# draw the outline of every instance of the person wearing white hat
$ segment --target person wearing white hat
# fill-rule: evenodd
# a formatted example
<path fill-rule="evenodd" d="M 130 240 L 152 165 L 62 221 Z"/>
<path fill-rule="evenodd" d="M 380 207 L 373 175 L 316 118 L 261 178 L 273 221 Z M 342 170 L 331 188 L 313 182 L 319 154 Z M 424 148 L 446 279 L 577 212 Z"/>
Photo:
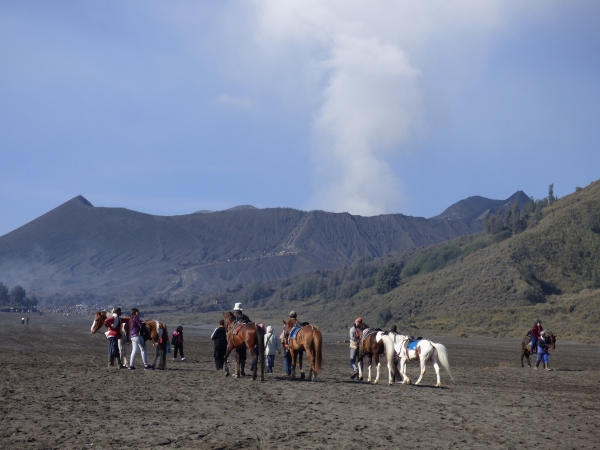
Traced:
<path fill-rule="evenodd" d="M 250 321 L 249 317 L 244 314 L 241 305 L 241 303 L 235 303 L 233 310 L 233 314 L 234 314 L 236 319 L 236 323 L 241 323 L 250 322 Z"/>
<path fill-rule="evenodd" d="M 246 323 L 250 321 L 249 317 L 244 314 L 242 308 L 241 303 L 235 303 L 233 310 L 234 315 L 236 320 L 235 325 Z M 241 371 L 240 372 L 242 376 L 245 376 L 246 349 L 245 347 L 244 347 L 239 349 L 235 348 L 236 354 L 236 359 L 240 364 Z M 230 332 L 233 334 L 235 327 L 236 326 L 232 326 Z"/>

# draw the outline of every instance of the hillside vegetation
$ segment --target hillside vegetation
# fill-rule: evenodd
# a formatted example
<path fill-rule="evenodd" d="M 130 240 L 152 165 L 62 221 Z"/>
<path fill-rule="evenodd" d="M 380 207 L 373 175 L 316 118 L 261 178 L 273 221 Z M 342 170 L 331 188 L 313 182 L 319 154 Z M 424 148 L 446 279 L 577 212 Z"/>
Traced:
<path fill-rule="evenodd" d="M 254 310 L 294 309 L 301 313 L 303 320 L 311 320 L 327 329 L 341 329 L 350 324 L 355 316 L 361 316 L 370 324 L 384 327 L 396 323 L 401 330 L 415 334 L 421 331 L 436 333 L 522 336 L 530 327 L 534 319 L 540 317 L 549 328 L 563 337 L 587 339 L 591 336 L 600 337 L 600 182 L 596 182 L 537 211 L 535 220 L 529 220 L 527 229 L 514 235 L 504 230 L 500 236 L 484 232 L 458 238 L 431 248 L 407 251 L 390 257 L 374 259 L 366 255 L 350 267 L 341 270 L 321 271 L 272 283 L 262 283 L 231 289 L 215 296 L 195 298 L 193 307 L 198 311 L 221 310 L 240 300 Z"/>

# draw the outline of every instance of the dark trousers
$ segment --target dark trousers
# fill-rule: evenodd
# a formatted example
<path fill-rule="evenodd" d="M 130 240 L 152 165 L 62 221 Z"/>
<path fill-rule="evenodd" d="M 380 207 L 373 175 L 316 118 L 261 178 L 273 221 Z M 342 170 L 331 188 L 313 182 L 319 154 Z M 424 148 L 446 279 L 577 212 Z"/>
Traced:
<path fill-rule="evenodd" d="M 215 365 L 217 370 L 222 370 L 224 366 L 226 350 L 227 350 L 227 344 L 224 345 L 217 346 L 216 345 L 214 349 L 214 353 Z"/>
<path fill-rule="evenodd" d="M 182 343 L 178 343 L 174 345 L 174 358 L 177 358 L 178 352 L 179 350 L 180 355 L 183 359 L 184 355 L 183 350 L 183 345 Z"/>

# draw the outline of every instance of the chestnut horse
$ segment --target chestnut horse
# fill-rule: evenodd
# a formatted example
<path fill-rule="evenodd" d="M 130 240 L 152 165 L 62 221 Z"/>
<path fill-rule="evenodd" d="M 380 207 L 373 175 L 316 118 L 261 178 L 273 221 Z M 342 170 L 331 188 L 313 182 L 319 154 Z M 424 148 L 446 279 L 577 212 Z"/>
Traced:
<path fill-rule="evenodd" d="M 168 333 L 166 325 L 164 323 L 157 321 L 152 320 L 144 322 L 150 334 L 150 338 L 153 344 L 156 349 L 154 363 L 150 366 L 154 368 L 160 358 L 160 364 L 159 369 L 166 369 L 166 348 L 168 341 Z M 99 331 L 104 324 L 107 317 L 107 311 L 100 311 L 95 313 L 94 321 L 92 325 L 91 331 L 92 335 Z M 128 360 L 124 354 L 124 347 L 121 351 L 121 341 L 119 341 L 119 348 L 121 355 L 121 359 L 123 363 Z M 122 331 L 122 340 L 126 334 Z M 129 324 L 121 324 L 124 326 Z"/>
<path fill-rule="evenodd" d="M 522 342 L 521 357 L 521 363 L 524 368 L 523 359 L 526 358 L 529 366 L 531 369 L 531 365 L 530 361 L 529 356 L 536 353 L 531 348 L 531 337 L 525 337 Z M 556 339 L 557 335 L 552 334 L 546 331 L 546 338 L 549 348 L 556 349 Z"/>
<path fill-rule="evenodd" d="M 374 358 L 377 371 L 373 384 L 378 384 L 380 376 L 380 355 L 386 354 L 387 363 L 389 374 L 389 379 L 388 384 L 393 385 L 394 375 L 399 381 L 401 376 L 393 362 L 394 352 L 393 342 L 387 334 L 378 329 L 359 341 L 359 380 L 363 380 L 362 366 L 364 357 L 368 355 L 368 376 L 367 381 L 371 383 L 371 365 Z M 392 335 L 396 333 L 388 333 Z"/>
<path fill-rule="evenodd" d="M 252 379 L 256 381 L 258 364 L 258 359 L 260 359 L 260 364 L 261 370 L 260 381 L 264 381 L 264 330 L 256 324 L 252 322 L 247 322 L 237 329 L 235 316 L 231 311 L 223 312 L 225 320 L 227 332 L 228 345 L 225 357 L 225 377 L 230 375 L 227 359 L 234 348 L 241 351 L 245 348 L 249 350 L 251 355 L 254 356 L 253 372 Z M 236 372 L 234 376 L 239 378 L 241 366 L 239 359 L 236 362 Z M 256 345 L 258 348 L 258 355 L 254 350 Z"/>
<path fill-rule="evenodd" d="M 292 369 L 291 378 L 295 379 L 296 355 L 298 355 L 298 361 L 302 380 L 306 377 L 302 368 L 302 359 L 303 351 L 306 351 L 310 361 L 310 368 L 309 379 L 314 382 L 318 374 L 321 370 L 322 358 L 322 334 L 318 328 L 310 324 L 306 324 L 300 328 L 294 338 L 290 338 L 290 332 L 298 323 L 296 319 L 291 318 L 287 321 L 282 321 L 285 325 L 284 336 L 288 342 L 291 358 Z"/>

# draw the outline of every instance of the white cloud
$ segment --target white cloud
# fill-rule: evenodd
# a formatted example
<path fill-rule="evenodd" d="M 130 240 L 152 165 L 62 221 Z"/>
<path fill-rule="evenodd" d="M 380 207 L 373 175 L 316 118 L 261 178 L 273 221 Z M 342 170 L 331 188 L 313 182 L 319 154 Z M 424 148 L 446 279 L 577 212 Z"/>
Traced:
<path fill-rule="evenodd" d="M 421 120 L 424 107 L 420 65 L 436 52 L 431 45 L 442 44 L 439 52 L 448 52 L 443 57 L 463 62 L 461 55 L 480 51 L 489 35 L 507 26 L 510 12 L 524 12 L 532 8 L 494 0 L 483 2 L 478 0 L 446 1 L 413 1 L 377 0 L 371 2 L 324 0 L 256 0 L 255 7 L 254 43 L 272 60 L 273 67 L 277 67 L 277 59 L 298 60 L 305 73 L 287 73 L 287 77 L 312 78 L 314 89 L 319 89 L 321 102 L 313 117 L 315 181 L 316 196 L 312 206 L 324 209 L 370 215 L 400 210 L 403 198 L 401 186 L 389 161 L 406 153 L 406 148 Z"/>

